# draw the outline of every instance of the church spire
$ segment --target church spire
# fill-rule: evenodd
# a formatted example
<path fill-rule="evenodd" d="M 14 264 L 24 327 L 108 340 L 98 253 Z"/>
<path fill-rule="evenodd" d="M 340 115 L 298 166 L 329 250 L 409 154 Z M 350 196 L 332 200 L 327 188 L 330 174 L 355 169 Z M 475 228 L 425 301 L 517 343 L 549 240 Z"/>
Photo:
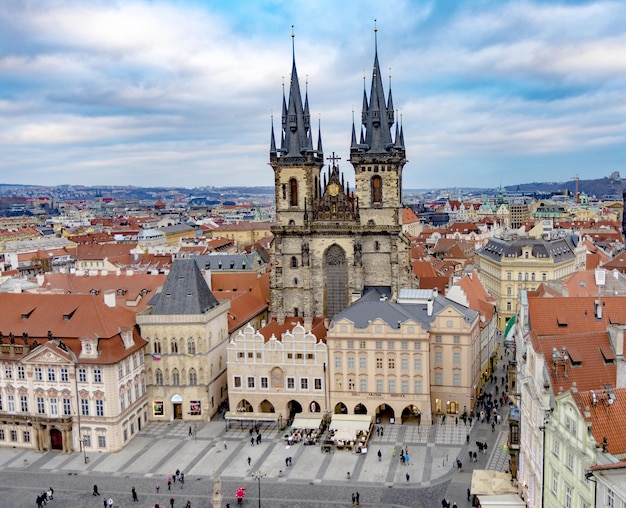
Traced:
<path fill-rule="evenodd" d="M 295 157 L 302 156 L 304 152 L 312 150 L 312 146 L 310 128 L 310 117 L 308 101 L 308 93 L 306 93 L 304 104 L 303 104 L 297 71 L 295 55 L 295 36 L 292 25 L 292 67 L 289 91 L 289 96 L 286 101 L 283 93 L 283 117 L 282 121 L 283 129 L 283 142 L 281 148 L 281 153 L 286 156 Z"/>
<path fill-rule="evenodd" d="M 395 122 L 394 121 L 393 101 L 390 93 L 388 102 L 386 101 L 377 50 L 377 28 L 375 25 L 375 54 L 369 100 L 364 89 L 362 120 L 365 131 L 364 142 L 366 146 L 366 152 L 375 153 L 386 153 L 393 144 L 391 134 L 391 128 Z"/>

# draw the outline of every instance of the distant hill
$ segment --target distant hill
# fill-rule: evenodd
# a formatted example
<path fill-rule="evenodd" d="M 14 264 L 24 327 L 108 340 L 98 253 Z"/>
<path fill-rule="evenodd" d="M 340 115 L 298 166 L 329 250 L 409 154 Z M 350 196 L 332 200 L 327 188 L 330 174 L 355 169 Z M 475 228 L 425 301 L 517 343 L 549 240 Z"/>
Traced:
<path fill-rule="evenodd" d="M 621 200 L 624 187 L 624 181 L 617 171 L 611 175 L 603 178 L 586 180 L 580 179 L 578 183 L 578 192 L 586 194 L 591 197 L 595 196 L 600 199 L 615 198 Z M 576 184 L 574 180 L 564 182 L 535 182 L 504 187 L 507 193 L 542 194 L 563 194 L 566 192 L 572 195 L 575 193 Z"/>

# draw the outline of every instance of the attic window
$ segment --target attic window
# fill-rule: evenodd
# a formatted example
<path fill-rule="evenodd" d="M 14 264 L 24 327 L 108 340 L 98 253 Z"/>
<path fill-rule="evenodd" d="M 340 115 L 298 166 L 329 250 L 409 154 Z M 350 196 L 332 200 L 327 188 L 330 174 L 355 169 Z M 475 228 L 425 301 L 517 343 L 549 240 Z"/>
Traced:
<path fill-rule="evenodd" d="M 206 263 L 205 266 L 205 270 L 209 270 L 211 268 L 211 264 L 210 263 Z"/>
<path fill-rule="evenodd" d="M 98 295 L 100 291 L 96 289 L 92 289 L 89 291 L 91 295 Z"/>
<path fill-rule="evenodd" d="M 63 315 L 63 319 L 64 321 L 68 321 L 72 318 L 76 311 L 76 309 L 75 309 L 70 312 L 71 313 L 65 314 Z"/>
<path fill-rule="evenodd" d="M 567 353 L 571 362 L 572 366 L 578 366 L 582 365 L 582 356 L 577 349 L 569 349 L 568 347 Z"/>
<path fill-rule="evenodd" d="M 557 321 L 558 327 L 567 327 L 567 321 L 566 317 L 562 316 L 557 316 Z"/>
<path fill-rule="evenodd" d="M 34 310 L 35 309 L 31 309 L 30 311 L 26 313 L 22 313 L 21 315 L 21 319 L 23 320 L 27 320 L 30 316 Z"/>
<path fill-rule="evenodd" d="M 616 360 L 616 357 L 613 352 L 609 346 L 600 346 L 600 350 L 605 363 L 606 364 L 614 364 Z"/>

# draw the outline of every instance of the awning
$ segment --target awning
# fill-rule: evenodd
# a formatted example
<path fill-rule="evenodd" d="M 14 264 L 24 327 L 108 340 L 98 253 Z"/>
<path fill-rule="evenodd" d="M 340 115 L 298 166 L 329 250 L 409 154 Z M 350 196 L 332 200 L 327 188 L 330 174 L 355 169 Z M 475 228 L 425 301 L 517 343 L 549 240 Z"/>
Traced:
<path fill-rule="evenodd" d="M 483 495 L 479 496 L 480 503 L 482 507 L 493 508 L 525 508 L 526 506 L 525 502 L 516 494 L 506 494 L 502 495 L 491 495 L 493 496 Z"/>
<path fill-rule="evenodd" d="M 511 475 L 506 473 L 490 470 L 474 470 L 472 475 L 471 488 L 471 493 L 480 497 L 482 502 L 482 496 L 489 496 L 505 494 L 517 494 L 517 488 L 511 483 Z"/>
<path fill-rule="evenodd" d="M 245 412 L 244 412 L 232 411 L 225 414 L 225 420 L 248 421 L 265 421 L 278 422 L 279 418 L 279 415 L 272 413 Z"/>
<path fill-rule="evenodd" d="M 343 440 L 345 441 L 354 440 L 359 433 L 360 432 L 368 433 L 373 421 L 373 415 L 355 415 L 333 414 L 330 429 L 335 430 L 335 439 Z"/>
<path fill-rule="evenodd" d="M 320 427 L 322 420 L 322 413 L 310 413 L 297 413 L 294 418 L 291 426 L 293 430 L 294 429 L 317 429 Z"/>

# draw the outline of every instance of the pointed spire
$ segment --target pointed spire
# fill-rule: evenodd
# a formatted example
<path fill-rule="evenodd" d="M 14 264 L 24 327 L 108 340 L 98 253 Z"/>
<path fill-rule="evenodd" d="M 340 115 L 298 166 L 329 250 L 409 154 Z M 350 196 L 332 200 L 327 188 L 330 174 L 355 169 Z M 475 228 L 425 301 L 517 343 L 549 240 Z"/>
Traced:
<path fill-rule="evenodd" d="M 270 154 L 276 154 L 276 148 L 275 137 L 273 121 L 273 113 L 271 116 L 271 139 L 270 150 Z"/>
<path fill-rule="evenodd" d="M 318 118 L 318 134 L 317 151 L 319 156 L 323 157 L 322 139 L 321 136 L 321 118 Z"/>
<path fill-rule="evenodd" d="M 352 125 L 351 144 L 351 148 L 356 148 L 357 143 L 356 138 L 355 126 L 354 115 L 354 108 L 352 111 Z"/>
<path fill-rule="evenodd" d="M 363 144 L 367 145 L 367 151 L 373 153 L 386 153 L 393 145 L 391 134 L 391 128 L 394 122 L 393 100 L 390 92 L 389 101 L 385 100 L 385 96 L 377 50 L 377 28 L 375 19 L 375 53 L 369 101 L 367 99 L 367 94 L 365 89 L 364 91 L 362 121 L 365 131 Z"/>

